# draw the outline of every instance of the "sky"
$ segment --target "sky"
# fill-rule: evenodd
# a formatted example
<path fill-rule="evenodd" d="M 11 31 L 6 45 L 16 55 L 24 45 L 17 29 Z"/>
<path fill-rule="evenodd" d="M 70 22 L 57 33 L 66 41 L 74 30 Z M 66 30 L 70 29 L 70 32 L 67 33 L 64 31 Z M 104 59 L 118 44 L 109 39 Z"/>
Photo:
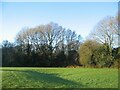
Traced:
<path fill-rule="evenodd" d="M 118 11 L 118 3 L 116 2 L 4 2 L 0 3 L 0 20 L 3 22 L 0 22 L 0 25 L 2 25 L 0 28 L 0 42 L 7 39 L 8 40 L 12 42 L 14 42 L 15 37 L 17 33 L 25 27 L 35 27 L 42 24 L 47 24 L 51 22 L 58 23 L 58 25 L 62 26 L 67 29 L 72 29 L 70 30 L 76 31 L 77 34 L 79 34 L 85 39 L 93 29 L 97 23 L 105 17 L 108 16 L 116 16 Z"/>

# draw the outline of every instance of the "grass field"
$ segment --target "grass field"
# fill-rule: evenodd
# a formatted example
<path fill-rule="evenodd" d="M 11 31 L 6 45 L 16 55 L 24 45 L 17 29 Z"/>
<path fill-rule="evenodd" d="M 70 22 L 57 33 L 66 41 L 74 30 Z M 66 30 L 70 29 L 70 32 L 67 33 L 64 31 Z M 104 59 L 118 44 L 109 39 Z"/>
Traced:
<path fill-rule="evenodd" d="M 11 68 L 7 67 L 9 68 L 2 68 L 2 87 L 5 88 L 118 88 L 118 69 L 108 69 L 106 68 L 102 69 L 84 68 Z"/>

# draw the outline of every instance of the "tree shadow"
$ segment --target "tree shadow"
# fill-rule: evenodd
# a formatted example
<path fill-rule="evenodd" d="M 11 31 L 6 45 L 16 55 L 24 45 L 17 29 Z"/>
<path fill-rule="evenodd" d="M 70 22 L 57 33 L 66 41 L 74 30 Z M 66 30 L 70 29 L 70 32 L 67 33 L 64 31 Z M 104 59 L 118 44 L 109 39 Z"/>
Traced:
<path fill-rule="evenodd" d="M 79 83 L 65 79 L 61 77 L 60 77 L 56 74 L 51 74 L 34 71 L 28 70 L 3 70 L 6 71 L 10 71 L 21 72 L 25 72 L 22 74 L 25 74 L 25 78 L 28 80 L 35 81 L 36 82 L 40 82 L 44 84 L 42 87 L 43 88 L 58 88 L 56 87 L 61 88 L 82 88 L 87 87 Z"/>

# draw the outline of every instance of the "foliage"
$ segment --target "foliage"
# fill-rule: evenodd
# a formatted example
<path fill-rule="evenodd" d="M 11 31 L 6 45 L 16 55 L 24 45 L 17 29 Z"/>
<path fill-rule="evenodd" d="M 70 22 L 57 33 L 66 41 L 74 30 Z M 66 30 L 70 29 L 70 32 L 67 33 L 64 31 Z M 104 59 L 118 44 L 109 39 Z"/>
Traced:
<path fill-rule="evenodd" d="M 101 44 L 95 41 L 89 40 L 85 42 L 81 45 L 79 52 L 80 52 L 80 58 L 79 62 L 84 66 L 89 67 L 109 67 L 114 66 L 118 67 L 118 60 L 120 60 L 119 53 L 119 49 L 116 49 L 112 51 L 112 55 L 110 54 L 109 49 L 110 47 L 109 46 L 105 44 Z M 115 64 L 117 65 L 114 65 Z"/>
<path fill-rule="evenodd" d="M 85 42 L 81 45 L 79 52 L 80 54 L 80 61 L 79 61 L 83 66 L 96 65 L 96 62 L 94 58 L 93 60 L 94 56 L 94 53 L 100 44 L 95 41 L 89 40 Z"/>

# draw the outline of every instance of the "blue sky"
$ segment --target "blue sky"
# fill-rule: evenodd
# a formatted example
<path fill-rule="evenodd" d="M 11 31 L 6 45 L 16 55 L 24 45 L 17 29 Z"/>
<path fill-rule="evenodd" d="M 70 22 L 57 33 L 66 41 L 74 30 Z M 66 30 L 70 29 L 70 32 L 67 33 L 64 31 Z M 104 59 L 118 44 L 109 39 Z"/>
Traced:
<path fill-rule="evenodd" d="M 46 3 L 40 2 L 3 2 L 2 5 L 2 30 L 0 30 L 0 42 L 3 40 L 8 39 L 6 40 L 14 41 L 14 39 L 16 35 L 22 28 L 27 27 L 34 27 L 42 24 L 46 24 L 50 22 L 54 22 L 57 23 L 65 28 L 70 28 L 68 29 L 74 30 L 84 38 L 86 37 L 98 22 L 102 19 L 107 16 L 115 16 L 117 13 L 118 9 L 117 2 L 102 2 L 104 3 L 96 2 L 79 2 L 75 3 L 71 2 L 61 2 L 57 3 L 53 2 L 44 2 Z M 1 10 L 1 6 L 0 8 Z"/>

